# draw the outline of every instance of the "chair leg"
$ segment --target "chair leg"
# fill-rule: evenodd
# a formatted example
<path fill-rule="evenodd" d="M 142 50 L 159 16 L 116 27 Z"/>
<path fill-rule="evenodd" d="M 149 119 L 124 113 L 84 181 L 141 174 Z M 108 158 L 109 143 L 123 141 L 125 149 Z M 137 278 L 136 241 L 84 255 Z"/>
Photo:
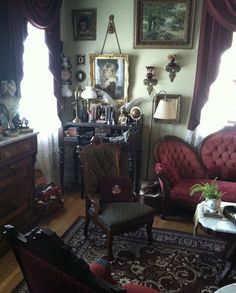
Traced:
<path fill-rule="evenodd" d="M 153 241 L 152 228 L 153 221 L 149 221 L 151 222 L 147 223 L 146 230 L 148 238 L 149 245 L 150 243 L 151 245 Z"/>
<path fill-rule="evenodd" d="M 166 219 L 166 215 L 167 203 L 167 199 L 166 201 L 165 197 L 163 197 L 162 202 L 161 216 L 160 214 L 161 219 L 165 220 Z"/>
<path fill-rule="evenodd" d="M 113 244 L 113 235 L 110 231 L 108 234 L 107 232 L 107 248 L 108 260 L 110 260 L 110 261 L 114 259 L 113 254 L 112 248 Z"/>
<path fill-rule="evenodd" d="M 88 231 L 90 220 L 90 219 L 89 215 L 86 215 L 85 217 L 84 232 L 85 237 L 89 236 L 88 235 Z"/>

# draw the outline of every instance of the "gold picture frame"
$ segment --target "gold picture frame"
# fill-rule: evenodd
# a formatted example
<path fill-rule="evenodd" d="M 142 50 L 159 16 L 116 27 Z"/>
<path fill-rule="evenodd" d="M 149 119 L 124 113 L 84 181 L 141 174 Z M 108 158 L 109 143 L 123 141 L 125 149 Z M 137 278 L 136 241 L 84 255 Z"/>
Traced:
<path fill-rule="evenodd" d="M 128 55 L 124 54 L 89 54 L 90 68 L 90 76 L 91 82 L 93 87 L 97 88 L 103 91 L 111 97 L 117 105 L 125 104 L 128 100 L 129 73 L 128 71 L 129 67 L 129 60 Z"/>
<path fill-rule="evenodd" d="M 192 48 L 195 4 L 195 0 L 171 0 L 173 1 L 165 0 L 135 0 L 135 8 L 134 27 L 135 25 L 134 34 L 134 48 Z"/>

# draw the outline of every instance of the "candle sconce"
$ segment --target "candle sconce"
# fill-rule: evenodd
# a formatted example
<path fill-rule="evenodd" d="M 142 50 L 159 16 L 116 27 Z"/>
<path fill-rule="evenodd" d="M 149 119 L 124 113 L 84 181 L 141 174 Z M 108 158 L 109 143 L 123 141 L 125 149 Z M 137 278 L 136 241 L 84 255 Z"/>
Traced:
<path fill-rule="evenodd" d="M 153 88 L 157 83 L 157 79 L 153 78 L 154 74 L 153 75 L 154 67 L 155 66 L 146 66 L 147 72 L 146 77 L 148 78 L 144 79 L 144 85 L 147 86 L 147 90 L 149 95 L 153 92 Z"/>
<path fill-rule="evenodd" d="M 170 61 L 166 67 L 166 71 L 169 72 L 170 81 L 173 82 L 176 76 L 176 73 L 180 71 L 180 66 L 177 62 L 177 56 L 175 55 L 169 55 L 168 57 L 169 61 Z"/>

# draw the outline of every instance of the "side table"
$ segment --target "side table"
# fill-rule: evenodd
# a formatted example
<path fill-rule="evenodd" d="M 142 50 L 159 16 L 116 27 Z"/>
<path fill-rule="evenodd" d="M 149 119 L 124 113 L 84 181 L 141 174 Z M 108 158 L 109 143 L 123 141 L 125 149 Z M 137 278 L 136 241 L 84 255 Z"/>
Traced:
<path fill-rule="evenodd" d="M 236 291 L 236 283 L 235 283 L 228 285 L 221 288 L 216 291 L 215 293 L 235 293 Z"/>
<path fill-rule="evenodd" d="M 231 271 L 236 262 L 236 226 L 223 215 L 223 208 L 228 205 L 236 205 L 235 203 L 227 202 L 221 202 L 221 206 L 222 218 L 206 217 L 203 212 L 204 210 L 204 201 L 198 204 L 194 215 L 194 235 L 196 235 L 199 225 L 200 224 L 203 228 L 214 232 L 220 236 L 227 235 L 229 240 L 232 240 L 231 244 L 229 248 L 225 257 L 227 262 L 224 270 L 218 280 L 219 284 L 220 283 L 224 282 L 228 275 Z"/>

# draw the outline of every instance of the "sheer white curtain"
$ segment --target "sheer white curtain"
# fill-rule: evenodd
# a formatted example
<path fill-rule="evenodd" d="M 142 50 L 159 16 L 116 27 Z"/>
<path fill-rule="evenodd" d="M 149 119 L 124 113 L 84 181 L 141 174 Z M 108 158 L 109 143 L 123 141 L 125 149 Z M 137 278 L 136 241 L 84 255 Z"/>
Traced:
<path fill-rule="evenodd" d="M 201 140 L 209 134 L 214 132 L 228 125 L 236 124 L 236 60 L 235 56 L 236 48 L 236 33 L 234 33 L 233 42 L 231 48 L 229 49 L 222 55 L 219 73 L 217 78 L 210 88 L 209 99 L 203 108 L 201 112 L 201 119 L 200 124 L 197 129 L 193 132 L 188 133 L 188 141 L 191 136 L 191 142 L 198 146 Z"/>
<path fill-rule="evenodd" d="M 28 22 L 28 36 L 24 44 L 24 76 L 21 85 L 21 89 L 22 97 L 20 101 L 20 112 L 21 118 L 26 117 L 29 121 L 29 126 L 38 132 L 38 153 L 37 157 L 36 168 L 39 168 L 48 179 L 48 180 L 56 182 L 58 181 L 58 129 L 60 126 L 60 121 L 57 115 L 56 97 L 53 94 L 53 77 L 48 68 L 49 66 L 49 58 L 48 49 L 45 43 L 44 35 L 44 31 L 34 27 Z"/>

